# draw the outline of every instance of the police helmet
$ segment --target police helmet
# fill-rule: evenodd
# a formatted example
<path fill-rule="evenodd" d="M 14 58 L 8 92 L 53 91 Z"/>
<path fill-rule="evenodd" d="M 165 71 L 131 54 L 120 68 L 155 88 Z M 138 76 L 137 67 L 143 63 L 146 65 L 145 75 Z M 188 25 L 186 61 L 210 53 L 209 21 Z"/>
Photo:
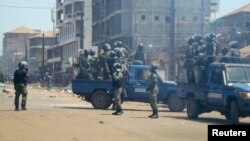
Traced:
<path fill-rule="evenodd" d="M 108 51 L 112 49 L 111 48 L 110 44 L 106 43 L 102 46 L 102 48 L 104 51 Z"/>
<path fill-rule="evenodd" d="M 188 44 L 192 45 L 191 44 L 195 41 L 194 40 L 193 36 L 189 36 L 187 39 Z"/>
<path fill-rule="evenodd" d="M 85 49 L 83 54 L 84 56 L 88 56 L 89 54 L 89 50 Z"/>
<path fill-rule="evenodd" d="M 144 48 L 144 44 L 142 43 L 141 42 L 138 46 L 138 49 L 141 50 Z"/>
<path fill-rule="evenodd" d="M 96 52 L 92 49 L 90 49 L 89 52 L 90 55 L 93 56 L 94 56 Z"/>
<path fill-rule="evenodd" d="M 237 41 L 233 41 L 229 42 L 230 49 L 231 48 L 239 48 L 239 45 Z"/>
<path fill-rule="evenodd" d="M 19 62 L 18 65 L 19 68 L 24 68 L 28 66 L 28 63 L 25 61 L 21 61 L 23 62 Z"/>
<path fill-rule="evenodd" d="M 124 44 L 120 41 L 117 41 L 114 43 L 115 47 L 122 47 L 123 45 Z"/>
<path fill-rule="evenodd" d="M 115 51 L 110 51 L 109 57 L 110 56 L 111 57 L 115 57 L 116 55 Z"/>
<path fill-rule="evenodd" d="M 119 63 L 114 63 L 113 67 L 115 70 L 120 72 L 122 69 L 122 65 Z"/>
<path fill-rule="evenodd" d="M 197 41 L 197 42 L 202 40 L 203 38 L 201 34 L 195 34 L 194 36 L 194 40 Z"/>
<path fill-rule="evenodd" d="M 151 64 L 150 66 L 150 70 L 151 72 L 155 72 L 157 69 L 158 68 L 156 64 Z"/>
<path fill-rule="evenodd" d="M 209 35 L 210 39 L 215 40 L 216 38 L 216 34 L 212 33 L 210 34 Z"/>

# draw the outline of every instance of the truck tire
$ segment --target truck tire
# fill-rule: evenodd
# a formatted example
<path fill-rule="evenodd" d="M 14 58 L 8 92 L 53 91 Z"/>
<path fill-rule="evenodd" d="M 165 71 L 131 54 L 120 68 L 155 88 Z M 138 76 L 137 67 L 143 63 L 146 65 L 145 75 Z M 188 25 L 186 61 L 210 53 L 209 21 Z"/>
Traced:
<path fill-rule="evenodd" d="M 200 108 L 201 104 L 200 106 L 199 101 L 195 100 L 195 99 L 194 97 L 190 97 L 189 99 L 188 97 L 187 104 L 187 114 L 188 118 L 193 119 L 197 119 L 200 113 L 200 110 L 201 106 Z"/>
<path fill-rule="evenodd" d="M 234 99 L 232 102 L 231 100 L 230 107 L 230 115 L 231 121 L 230 119 L 231 124 L 238 124 L 239 122 L 239 111 L 237 105 L 237 103 Z"/>
<path fill-rule="evenodd" d="M 166 102 L 167 105 L 171 112 L 181 112 L 185 109 L 186 105 L 185 100 L 181 99 L 176 95 L 178 94 L 171 94 L 168 98 Z"/>
<path fill-rule="evenodd" d="M 95 109 L 107 109 L 111 104 L 111 99 L 107 93 L 103 91 L 98 91 L 94 92 L 91 98 L 91 103 Z"/>

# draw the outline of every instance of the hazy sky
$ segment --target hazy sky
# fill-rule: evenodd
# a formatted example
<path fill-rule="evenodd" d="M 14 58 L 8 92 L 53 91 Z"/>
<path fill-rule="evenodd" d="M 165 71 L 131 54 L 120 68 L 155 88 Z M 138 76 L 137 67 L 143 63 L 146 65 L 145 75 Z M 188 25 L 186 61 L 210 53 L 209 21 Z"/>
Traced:
<path fill-rule="evenodd" d="M 55 4 L 55 0 L 0 0 L 0 53 L 1 55 L 2 45 L 2 38 L 3 38 L 2 34 L 16 28 L 17 27 L 22 26 L 26 26 L 31 28 L 45 30 L 49 30 L 53 28 L 53 24 L 51 20 L 51 9 Z M 250 3 L 249 0 L 220 0 L 220 10 L 218 14 L 217 13 L 217 17 L 220 17 L 236 9 L 249 3 Z M 21 8 L 23 7 L 28 7 L 26 8 Z"/>

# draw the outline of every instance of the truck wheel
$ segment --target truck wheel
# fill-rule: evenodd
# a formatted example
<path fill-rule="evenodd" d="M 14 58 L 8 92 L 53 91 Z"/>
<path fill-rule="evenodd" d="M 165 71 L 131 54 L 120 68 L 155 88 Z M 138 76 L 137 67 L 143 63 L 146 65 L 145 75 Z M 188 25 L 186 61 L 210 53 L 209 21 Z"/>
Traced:
<path fill-rule="evenodd" d="M 102 91 L 97 91 L 92 95 L 91 102 L 91 103 L 95 109 L 107 109 L 111 104 L 111 99 L 107 93 Z"/>
<path fill-rule="evenodd" d="M 237 102 L 235 100 L 231 102 L 230 105 L 230 114 L 231 120 L 229 121 L 233 124 L 238 124 L 239 122 L 239 111 L 237 106 Z"/>
<path fill-rule="evenodd" d="M 167 104 L 169 109 L 171 110 L 169 111 L 176 112 L 182 112 L 185 108 L 186 104 L 184 100 L 179 98 L 176 94 L 171 94 L 168 98 L 166 104 Z"/>
<path fill-rule="evenodd" d="M 200 113 L 200 106 L 201 106 L 197 100 L 196 101 L 194 97 L 192 97 L 188 99 L 187 102 L 187 114 L 188 118 L 193 119 L 197 119 Z"/>

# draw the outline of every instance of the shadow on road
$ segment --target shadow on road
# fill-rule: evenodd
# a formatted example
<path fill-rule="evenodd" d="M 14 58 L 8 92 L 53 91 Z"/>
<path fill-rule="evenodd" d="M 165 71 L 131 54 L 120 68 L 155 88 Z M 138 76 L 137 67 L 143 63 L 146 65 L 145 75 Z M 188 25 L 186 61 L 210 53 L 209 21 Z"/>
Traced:
<path fill-rule="evenodd" d="M 111 110 L 109 111 L 113 110 L 111 108 L 107 109 L 96 109 L 90 106 L 54 106 L 54 108 L 66 109 L 70 109 L 83 110 Z M 135 112 L 150 112 L 153 110 L 147 109 L 149 110 L 145 109 L 135 109 L 125 108 L 123 109 L 125 113 L 126 111 Z M 171 112 L 170 110 L 166 109 L 162 110 L 159 110 L 159 112 Z"/>
<path fill-rule="evenodd" d="M 184 117 L 170 116 L 162 116 L 164 117 L 177 119 L 182 120 L 187 120 L 191 121 L 204 123 L 211 124 L 220 124 L 227 125 L 231 124 L 225 119 L 223 119 L 208 117 L 200 117 L 197 119 L 189 119 L 188 117 Z M 240 124 L 243 124 L 241 125 L 245 124 L 250 125 L 250 123 L 244 122 L 240 122 Z"/>
<path fill-rule="evenodd" d="M 69 106 L 55 106 L 54 108 L 64 109 L 68 109 L 81 110 L 102 110 L 104 109 L 95 109 L 91 107 L 87 107 L 81 106 L 83 107 L 77 106 L 79 107 Z M 109 110 L 110 109 L 106 109 L 104 110 Z"/>
<path fill-rule="evenodd" d="M 12 110 L 0 110 L 0 111 L 5 112 L 10 112 L 11 111 L 16 112 L 14 109 Z"/>

